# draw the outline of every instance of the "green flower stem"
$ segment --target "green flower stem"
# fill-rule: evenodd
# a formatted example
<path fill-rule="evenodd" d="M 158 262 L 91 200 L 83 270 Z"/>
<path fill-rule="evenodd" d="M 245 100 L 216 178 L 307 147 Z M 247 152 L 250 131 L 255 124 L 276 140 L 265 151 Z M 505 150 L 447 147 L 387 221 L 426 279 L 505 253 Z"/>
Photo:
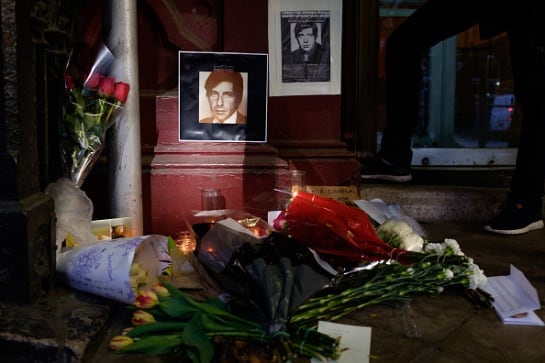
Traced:
<path fill-rule="evenodd" d="M 389 303 L 406 300 L 418 293 L 426 293 L 432 295 L 440 293 L 442 288 L 454 285 L 465 285 L 469 283 L 466 259 L 459 256 L 446 256 L 451 258 L 440 258 L 436 255 L 423 255 L 423 260 L 410 266 L 395 263 L 387 264 L 380 264 L 369 270 L 361 270 L 338 279 L 329 294 L 309 299 L 306 303 L 302 304 L 296 312 L 290 317 L 290 323 L 305 326 L 313 326 L 320 320 L 336 320 L 350 313 L 368 306 L 381 303 Z M 452 272 L 451 278 L 447 279 L 446 268 Z M 445 264 L 446 261 L 453 263 L 453 265 Z M 357 285 L 361 282 L 366 282 L 362 285 Z"/>
<path fill-rule="evenodd" d="M 253 331 L 243 330 L 245 331 L 237 330 L 220 330 L 216 331 L 210 331 L 205 334 L 210 338 L 215 336 L 232 337 L 243 340 L 246 339 L 250 339 L 256 341 L 265 342 L 269 342 L 272 340 L 263 330 L 257 331 Z"/>
<path fill-rule="evenodd" d="M 299 326 L 297 329 L 290 329 L 290 335 L 293 346 L 293 352 L 316 358 L 323 360 L 332 359 L 338 359 L 341 353 L 340 344 L 340 338 L 335 338 L 325 334 L 323 334 L 312 328 L 307 329 Z"/>
<path fill-rule="evenodd" d="M 170 321 L 166 322 L 159 321 L 157 322 L 143 325 L 135 327 L 128 332 L 126 336 L 132 337 L 136 337 L 159 333 L 163 334 L 167 332 L 172 333 L 181 332 L 186 327 L 187 323 L 183 322 L 174 322 Z"/>
<path fill-rule="evenodd" d="M 166 297 L 161 297 L 158 305 L 148 311 L 157 316 L 157 322 L 133 328 L 126 334 L 135 338 L 135 343 L 122 351 L 153 353 L 169 351 L 181 346 L 199 347 L 199 354 L 207 354 L 208 345 L 214 336 L 272 344 L 278 349 L 283 361 L 292 361 L 295 354 L 299 354 L 324 360 L 331 359 L 339 359 L 341 352 L 338 339 L 333 338 L 314 329 L 297 329 L 293 324 L 290 331 L 281 331 L 274 335 L 268 334 L 259 323 L 247 320 L 224 309 L 222 303 L 215 298 L 204 302 L 196 301 L 183 292 L 175 288 L 164 280 L 159 279 L 169 291 L 171 295 Z M 163 336 L 168 343 L 164 346 L 160 346 Z"/>

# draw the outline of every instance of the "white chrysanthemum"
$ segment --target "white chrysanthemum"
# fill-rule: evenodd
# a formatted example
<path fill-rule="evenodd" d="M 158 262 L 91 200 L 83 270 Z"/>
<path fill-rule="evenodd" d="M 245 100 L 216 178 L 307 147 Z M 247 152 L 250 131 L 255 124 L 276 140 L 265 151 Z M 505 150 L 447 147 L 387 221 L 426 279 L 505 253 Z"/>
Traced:
<path fill-rule="evenodd" d="M 435 254 L 439 255 L 443 255 L 445 251 L 445 245 L 438 243 L 428 243 L 424 248 L 425 252 L 435 253 Z"/>
<path fill-rule="evenodd" d="M 422 237 L 415 233 L 411 233 L 401 237 L 401 248 L 402 248 L 409 251 L 421 252 L 424 244 L 424 241 Z"/>
<path fill-rule="evenodd" d="M 482 287 L 487 284 L 487 278 L 483 270 L 480 269 L 478 265 L 474 264 L 469 264 L 468 268 L 470 272 L 469 278 L 470 282 L 469 283 L 469 287 L 470 289 L 474 289 Z"/>
<path fill-rule="evenodd" d="M 389 219 L 381 225 L 379 227 L 380 230 L 385 231 L 392 232 L 397 234 L 400 236 L 402 236 L 413 233 L 413 230 L 409 224 L 401 220 L 395 219 Z"/>
<path fill-rule="evenodd" d="M 445 246 L 446 244 L 446 248 L 450 250 L 454 255 L 463 256 L 464 256 L 464 254 L 461 249 L 457 240 L 449 238 L 445 238 L 444 241 Z"/>
<path fill-rule="evenodd" d="M 446 280 L 450 280 L 454 278 L 454 274 L 452 270 L 448 269 L 444 269 L 443 271 L 445 275 Z"/>

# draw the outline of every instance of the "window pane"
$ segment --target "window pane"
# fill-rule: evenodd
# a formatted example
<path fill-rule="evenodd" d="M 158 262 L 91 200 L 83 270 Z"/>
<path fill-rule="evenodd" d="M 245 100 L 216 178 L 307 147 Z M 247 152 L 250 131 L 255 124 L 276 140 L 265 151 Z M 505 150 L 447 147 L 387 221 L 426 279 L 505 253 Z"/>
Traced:
<path fill-rule="evenodd" d="M 517 147 L 520 121 L 520 116 L 516 109 L 515 104 L 507 34 L 501 34 L 490 40 L 481 40 L 477 25 L 454 38 L 449 39 L 432 48 L 429 53 L 423 56 L 422 63 L 423 76 L 420 100 L 420 111 L 418 125 L 413 141 L 413 148 L 444 148 L 501 149 Z M 425 1 L 407 1 L 381 0 L 380 5 L 379 62 L 378 125 L 378 145 L 380 145 L 380 132 L 383 128 L 386 119 L 384 53 L 387 38 L 393 29 Z"/>

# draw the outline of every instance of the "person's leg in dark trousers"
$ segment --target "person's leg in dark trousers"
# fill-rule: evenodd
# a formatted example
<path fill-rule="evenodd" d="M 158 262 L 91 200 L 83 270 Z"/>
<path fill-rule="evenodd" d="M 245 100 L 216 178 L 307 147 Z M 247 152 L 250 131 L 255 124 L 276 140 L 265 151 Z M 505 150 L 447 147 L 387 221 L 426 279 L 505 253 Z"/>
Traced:
<path fill-rule="evenodd" d="M 515 99 L 523 115 L 515 172 L 510 185 L 510 192 L 502 212 L 487 225 L 485 229 L 494 232 L 508 234 L 518 234 L 527 232 L 531 230 L 543 228 L 542 211 L 542 200 L 545 188 L 545 19 L 542 12 L 533 11 L 523 15 L 522 19 L 508 31 L 510 46 L 510 53 L 513 72 Z"/>
<path fill-rule="evenodd" d="M 514 83 L 515 98 L 523 114 L 520 139 L 516 163 L 516 170 L 511 185 L 511 193 L 513 197 L 532 200 L 540 199 L 544 196 L 545 170 L 545 25 L 545 19 L 539 22 L 529 18 L 520 28 L 508 32 L 509 34 Z"/>
<path fill-rule="evenodd" d="M 383 159 L 390 163 L 409 167 L 412 158 L 411 141 L 417 125 L 419 105 L 419 96 L 422 76 L 421 63 L 424 53 L 431 47 L 442 41 L 463 31 L 477 23 L 478 19 L 478 13 L 477 2 L 473 0 L 431 0 L 420 6 L 417 10 L 395 29 L 387 41 L 385 60 L 386 78 L 386 98 L 387 121 L 383 134 L 380 150 L 380 154 Z"/>

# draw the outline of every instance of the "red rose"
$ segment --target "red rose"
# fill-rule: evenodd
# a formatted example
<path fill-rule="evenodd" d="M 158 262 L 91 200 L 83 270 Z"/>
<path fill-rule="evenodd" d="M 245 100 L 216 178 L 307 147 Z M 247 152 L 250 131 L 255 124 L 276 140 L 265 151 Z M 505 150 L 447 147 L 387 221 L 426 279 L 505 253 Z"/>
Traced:
<path fill-rule="evenodd" d="M 68 91 L 70 91 L 75 88 L 75 83 L 72 76 L 69 74 L 65 74 L 65 86 Z"/>
<path fill-rule="evenodd" d="M 104 96 L 109 97 L 113 95 L 114 93 L 114 89 L 115 79 L 111 77 L 103 77 L 100 83 L 99 89 L 99 93 Z"/>
<path fill-rule="evenodd" d="M 84 85 L 87 88 L 94 89 L 98 88 L 101 82 L 104 77 L 101 74 L 97 73 L 92 73 L 87 79 Z"/>
<path fill-rule="evenodd" d="M 128 97 L 129 92 L 130 88 L 129 84 L 122 82 L 116 82 L 113 96 L 122 103 L 125 103 Z"/>

